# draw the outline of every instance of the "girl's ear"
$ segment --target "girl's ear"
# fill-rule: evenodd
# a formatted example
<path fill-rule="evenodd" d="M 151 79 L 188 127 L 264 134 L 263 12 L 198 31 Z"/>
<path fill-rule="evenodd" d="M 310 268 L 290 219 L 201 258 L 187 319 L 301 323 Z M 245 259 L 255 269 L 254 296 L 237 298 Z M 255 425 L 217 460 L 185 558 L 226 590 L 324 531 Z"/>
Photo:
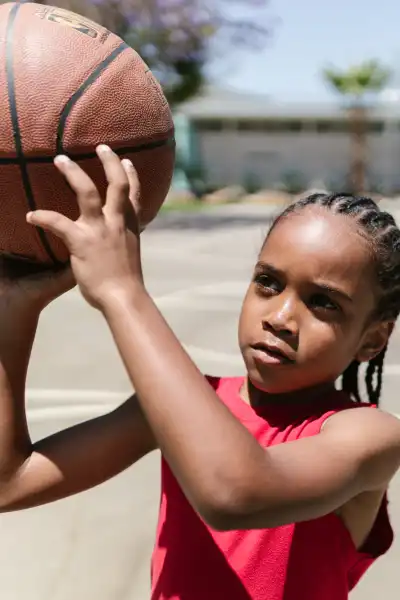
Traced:
<path fill-rule="evenodd" d="M 379 322 L 372 324 L 364 336 L 360 347 L 355 358 L 360 362 L 368 362 L 377 356 L 387 345 L 394 328 L 395 323 L 391 321 L 387 322 Z"/>

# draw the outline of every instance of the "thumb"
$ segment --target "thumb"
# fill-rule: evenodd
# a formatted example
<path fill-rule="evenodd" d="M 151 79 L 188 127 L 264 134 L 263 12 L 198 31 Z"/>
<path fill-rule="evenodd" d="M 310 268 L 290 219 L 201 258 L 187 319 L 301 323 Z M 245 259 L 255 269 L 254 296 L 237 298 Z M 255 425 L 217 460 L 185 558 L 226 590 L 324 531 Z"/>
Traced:
<path fill-rule="evenodd" d="M 76 282 L 72 270 L 70 266 L 65 266 L 60 269 L 54 271 L 49 278 L 48 286 L 49 292 L 52 296 L 56 297 L 73 288 L 76 284 Z"/>
<path fill-rule="evenodd" d="M 41 309 L 43 308 L 56 298 L 73 288 L 76 284 L 71 268 L 67 265 L 60 268 L 44 271 L 24 278 L 22 284 L 26 290 L 28 290 L 31 298 L 36 298 L 40 305 Z"/>
<path fill-rule="evenodd" d="M 42 228 L 42 229 L 50 232 L 64 241 L 67 246 L 70 244 L 73 233 L 73 229 L 74 223 L 68 218 L 60 213 L 54 211 L 40 210 L 31 212 L 27 212 L 26 219 L 29 224 Z"/>

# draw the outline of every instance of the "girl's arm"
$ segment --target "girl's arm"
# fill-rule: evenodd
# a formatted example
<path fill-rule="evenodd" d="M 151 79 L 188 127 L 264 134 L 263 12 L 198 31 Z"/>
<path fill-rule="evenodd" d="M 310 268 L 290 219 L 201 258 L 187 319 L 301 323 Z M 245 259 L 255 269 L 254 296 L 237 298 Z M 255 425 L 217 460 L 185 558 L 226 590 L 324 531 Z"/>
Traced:
<path fill-rule="evenodd" d="M 156 447 L 156 443 L 136 398 L 132 398 L 111 413 L 55 434 L 34 444 L 31 443 L 25 415 L 25 390 L 27 370 L 40 312 L 38 300 L 55 287 L 52 281 L 25 283 L 21 281 L 10 282 L 0 278 L 0 511 L 11 511 L 48 503 L 98 485 L 125 469 Z"/>
<path fill-rule="evenodd" d="M 105 303 L 103 311 L 130 377 L 137 391 L 141 406 L 164 454 L 188 498 L 204 519 L 214 528 L 223 530 L 265 528 L 318 517 L 337 509 L 362 492 L 385 488 L 400 464 L 400 421 L 388 414 L 369 408 L 352 409 L 330 417 L 320 435 L 264 449 L 227 409 L 187 355 L 151 299 L 144 290 L 130 288 Z"/>

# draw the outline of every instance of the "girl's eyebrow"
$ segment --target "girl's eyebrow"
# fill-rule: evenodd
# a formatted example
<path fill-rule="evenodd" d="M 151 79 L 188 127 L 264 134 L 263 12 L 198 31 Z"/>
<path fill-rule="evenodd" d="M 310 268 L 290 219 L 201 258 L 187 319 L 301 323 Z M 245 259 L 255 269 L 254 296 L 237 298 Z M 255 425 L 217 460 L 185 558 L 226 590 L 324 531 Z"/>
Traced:
<path fill-rule="evenodd" d="M 340 297 L 344 300 L 348 302 L 353 302 L 353 298 L 341 289 L 331 284 L 320 281 L 312 281 L 310 283 L 320 290 Z M 279 269 L 270 264 L 263 261 L 258 261 L 256 265 L 256 271 L 261 272 L 267 272 L 273 274 L 277 276 L 283 277 L 284 273 Z"/>
<path fill-rule="evenodd" d="M 263 261 L 258 261 L 255 267 L 257 271 L 267 271 L 274 274 L 278 276 L 283 276 L 283 272 L 270 264 Z"/>
<path fill-rule="evenodd" d="M 317 282 L 313 284 L 320 289 L 333 295 L 335 295 L 339 296 L 344 300 L 348 302 L 353 302 L 353 298 L 350 297 L 347 293 L 342 290 L 328 284 L 321 282 Z"/>

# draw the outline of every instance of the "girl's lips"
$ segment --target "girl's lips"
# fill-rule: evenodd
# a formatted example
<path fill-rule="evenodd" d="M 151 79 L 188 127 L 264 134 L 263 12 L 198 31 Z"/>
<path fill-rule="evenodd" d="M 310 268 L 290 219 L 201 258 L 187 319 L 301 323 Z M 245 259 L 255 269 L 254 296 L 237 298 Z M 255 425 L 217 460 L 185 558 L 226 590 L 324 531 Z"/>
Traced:
<path fill-rule="evenodd" d="M 279 348 L 275 345 L 262 343 L 258 343 L 253 346 L 252 347 L 255 359 L 260 362 L 270 365 L 286 364 L 293 364 L 294 360 L 286 354 L 283 350 Z"/>

